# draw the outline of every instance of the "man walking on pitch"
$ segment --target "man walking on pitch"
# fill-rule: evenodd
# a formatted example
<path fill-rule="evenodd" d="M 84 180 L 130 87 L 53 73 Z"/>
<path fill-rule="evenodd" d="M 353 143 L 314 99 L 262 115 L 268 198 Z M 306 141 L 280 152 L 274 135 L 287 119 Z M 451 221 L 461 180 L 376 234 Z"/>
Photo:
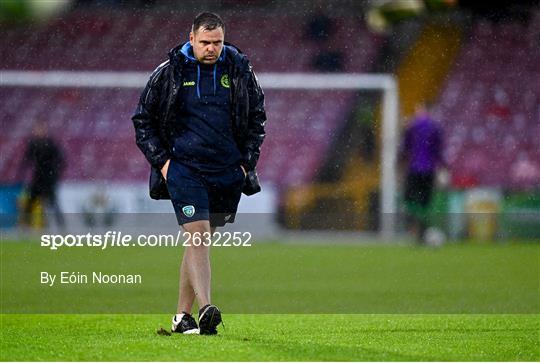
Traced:
<path fill-rule="evenodd" d="M 234 46 L 224 43 L 225 24 L 217 14 L 201 13 L 195 18 L 188 42 L 169 51 L 169 59 L 156 68 L 142 93 L 136 112 L 132 118 L 136 133 L 136 142 L 152 166 L 150 181 L 150 196 L 155 199 L 171 199 L 179 225 L 191 236 L 191 243 L 186 247 L 180 269 L 180 287 L 177 311 L 172 320 L 172 331 L 187 334 L 217 334 L 217 326 L 221 321 L 221 312 L 210 300 L 211 273 L 208 243 L 194 243 L 194 236 L 203 240 L 214 233 L 216 227 L 233 222 L 242 191 L 248 196 L 261 190 L 255 169 L 265 134 L 264 96 L 247 57 Z M 198 326 L 191 313 L 195 297 L 199 305 Z"/>

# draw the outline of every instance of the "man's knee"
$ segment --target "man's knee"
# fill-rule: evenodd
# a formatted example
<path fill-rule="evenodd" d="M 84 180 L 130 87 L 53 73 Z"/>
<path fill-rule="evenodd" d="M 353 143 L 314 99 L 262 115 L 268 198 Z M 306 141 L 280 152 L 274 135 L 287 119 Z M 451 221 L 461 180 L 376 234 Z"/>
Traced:
<path fill-rule="evenodd" d="M 202 220 L 184 224 L 182 227 L 187 236 L 185 236 L 189 239 L 188 244 L 188 248 L 208 248 L 211 243 L 211 239 L 212 231 L 208 220 Z"/>

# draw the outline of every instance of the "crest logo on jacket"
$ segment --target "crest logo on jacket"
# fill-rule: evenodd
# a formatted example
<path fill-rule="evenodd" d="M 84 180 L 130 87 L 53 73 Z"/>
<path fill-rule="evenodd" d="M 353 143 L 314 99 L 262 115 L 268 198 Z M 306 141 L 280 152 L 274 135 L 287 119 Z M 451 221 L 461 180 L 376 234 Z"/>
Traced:
<path fill-rule="evenodd" d="M 220 82 L 223 88 L 228 88 L 230 87 L 229 76 L 226 74 L 224 74 L 221 78 Z"/>
<path fill-rule="evenodd" d="M 182 210 L 186 217 L 190 218 L 194 215 L 195 211 L 195 207 L 193 205 L 183 206 Z"/>

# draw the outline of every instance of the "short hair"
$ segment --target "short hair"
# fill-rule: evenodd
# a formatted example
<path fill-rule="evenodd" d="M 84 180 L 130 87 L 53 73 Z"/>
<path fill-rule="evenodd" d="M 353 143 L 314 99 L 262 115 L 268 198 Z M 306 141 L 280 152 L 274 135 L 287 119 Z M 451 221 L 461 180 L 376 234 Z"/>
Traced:
<path fill-rule="evenodd" d="M 207 12 L 202 12 L 195 17 L 192 27 L 192 31 L 195 32 L 201 27 L 206 30 L 213 30 L 220 27 L 225 31 L 225 25 L 221 17 L 215 13 Z"/>

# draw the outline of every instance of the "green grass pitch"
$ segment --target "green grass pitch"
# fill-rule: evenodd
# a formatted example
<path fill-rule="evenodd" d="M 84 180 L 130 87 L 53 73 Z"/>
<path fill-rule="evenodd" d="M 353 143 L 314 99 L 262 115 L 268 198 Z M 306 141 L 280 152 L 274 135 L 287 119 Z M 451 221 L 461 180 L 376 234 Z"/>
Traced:
<path fill-rule="evenodd" d="M 217 336 L 159 336 L 154 332 L 160 324 L 168 325 L 170 315 L 3 315 L 2 330 L 1 360 L 67 360 L 122 361 L 126 360 L 145 361 L 192 361 L 201 360 L 206 361 L 279 360 L 384 361 L 448 360 L 455 361 L 469 360 L 480 361 L 488 360 L 521 361 L 540 359 L 538 348 L 539 316 L 521 315 L 351 315 L 287 314 L 249 315 L 239 314 L 225 315 L 227 327 Z"/>
<path fill-rule="evenodd" d="M 225 329 L 221 326 L 219 336 L 159 336 L 155 331 L 162 326 L 168 330 L 175 303 L 180 251 L 155 248 L 112 249 L 105 251 L 84 251 L 80 248 L 49 251 L 31 242 L 2 241 L 1 246 L 1 329 L 0 360 L 87 360 L 108 361 L 129 360 L 150 361 L 193 360 L 214 361 L 252 360 L 413 361 L 423 360 L 486 361 L 536 361 L 540 360 L 539 268 L 540 246 L 536 244 L 450 245 L 437 249 L 390 245 L 290 245 L 267 243 L 248 248 L 217 248 L 212 252 L 213 274 L 213 299 L 224 312 Z M 145 282 L 138 288 L 93 286 L 53 289 L 40 286 L 36 282 L 39 271 L 83 271 L 99 270 L 140 272 Z"/>

